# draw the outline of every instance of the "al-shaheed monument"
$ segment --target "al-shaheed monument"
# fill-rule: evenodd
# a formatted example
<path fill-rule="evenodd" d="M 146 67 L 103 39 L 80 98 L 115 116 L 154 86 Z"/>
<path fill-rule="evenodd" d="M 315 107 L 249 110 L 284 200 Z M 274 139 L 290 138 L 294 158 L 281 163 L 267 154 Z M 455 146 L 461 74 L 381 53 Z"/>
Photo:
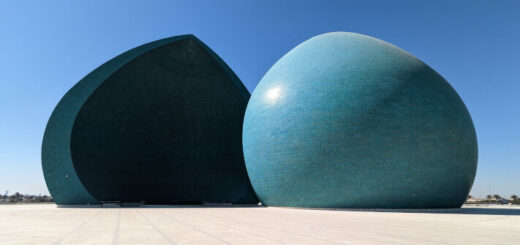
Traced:
<path fill-rule="evenodd" d="M 95 204 L 103 202 L 140 202 L 153 204 L 218 203 L 257 204 L 273 206 L 335 208 L 445 208 L 460 207 L 470 191 L 477 168 L 477 139 L 471 118 L 463 102 L 449 83 L 431 68 L 410 54 L 384 41 L 355 33 L 335 32 L 313 37 L 294 48 L 271 67 L 251 95 L 232 71 L 212 50 L 192 35 L 172 37 L 149 43 L 130 50 L 101 65 L 76 84 L 60 101 L 49 119 L 43 140 L 42 161 L 44 176 L 51 195 L 58 205 Z"/>

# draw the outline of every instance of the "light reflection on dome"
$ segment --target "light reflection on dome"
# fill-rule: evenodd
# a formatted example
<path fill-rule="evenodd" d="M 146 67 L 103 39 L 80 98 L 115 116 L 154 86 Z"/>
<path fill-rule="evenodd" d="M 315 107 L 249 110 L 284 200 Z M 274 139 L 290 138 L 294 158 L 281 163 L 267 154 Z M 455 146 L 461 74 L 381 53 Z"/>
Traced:
<path fill-rule="evenodd" d="M 277 102 L 282 95 L 283 91 L 282 87 L 280 86 L 275 86 L 267 91 L 265 95 L 265 99 L 266 99 L 268 103 L 273 104 Z"/>

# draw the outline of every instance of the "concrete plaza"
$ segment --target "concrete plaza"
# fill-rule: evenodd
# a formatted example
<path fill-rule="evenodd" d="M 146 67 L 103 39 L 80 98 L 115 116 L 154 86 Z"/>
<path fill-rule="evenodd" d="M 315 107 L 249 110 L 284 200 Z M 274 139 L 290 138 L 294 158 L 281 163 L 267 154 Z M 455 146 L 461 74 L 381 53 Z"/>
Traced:
<path fill-rule="evenodd" d="M 31 205 L 0 205 L 0 244 L 158 244 L 520 244 L 520 208 L 506 207 L 465 207 L 461 209 L 443 210 L 332 210 L 254 207 L 229 207 L 183 206 L 124 208 L 58 208 L 53 204 L 33 204 Z"/>

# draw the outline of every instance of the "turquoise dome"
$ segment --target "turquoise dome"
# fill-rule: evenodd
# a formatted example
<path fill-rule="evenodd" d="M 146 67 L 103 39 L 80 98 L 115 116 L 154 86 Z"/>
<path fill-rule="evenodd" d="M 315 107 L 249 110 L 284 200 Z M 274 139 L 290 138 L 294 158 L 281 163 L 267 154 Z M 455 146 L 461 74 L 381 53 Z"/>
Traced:
<path fill-rule="evenodd" d="M 294 48 L 271 67 L 252 94 L 246 110 L 243 129 L 243 144 L 246 166 L 253 188 L 263 204 L 269 206 L 316 207 L 327 208 L 445 208 L 460 207 L 470 191 L 477 168 L 477 142 L 475 130 L 469 113 L 462 100 L 448 82 L 427 65 L 410 54 L 391 44 L 365 35 L 345 32 L 334 32 L 313 37 Z"/>

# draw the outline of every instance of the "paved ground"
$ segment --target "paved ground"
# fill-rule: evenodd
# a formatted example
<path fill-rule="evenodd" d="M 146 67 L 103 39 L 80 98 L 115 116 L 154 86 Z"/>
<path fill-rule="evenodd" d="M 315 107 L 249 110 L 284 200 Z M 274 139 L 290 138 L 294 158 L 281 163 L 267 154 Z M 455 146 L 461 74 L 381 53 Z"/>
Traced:
<path fill-rule="evenodd" d="M 0 205 L 0 244 L 145 244 L 149 245 L 164 244 L 403 244 L 520 244 L 520 208 L 481 207 L 477 208 L 468 207 L 456 210 L 416 211 L 360 210 L 321 210 L 250 207 L 173 207 L 117 208 L 58 208 L 54 205 L 41 204 L 31 205 Z"/>

